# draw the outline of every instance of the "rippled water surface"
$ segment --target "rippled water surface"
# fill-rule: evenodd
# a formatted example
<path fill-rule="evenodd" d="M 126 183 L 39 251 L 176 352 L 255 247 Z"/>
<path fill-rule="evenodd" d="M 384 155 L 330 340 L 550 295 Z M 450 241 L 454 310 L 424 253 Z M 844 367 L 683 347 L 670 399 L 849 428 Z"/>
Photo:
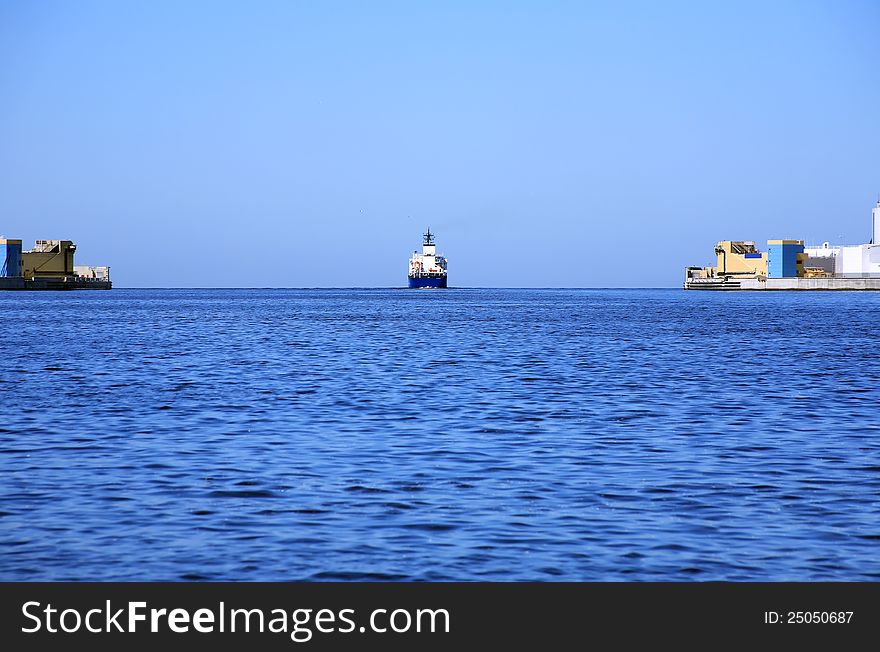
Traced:
<path fill-rule="evenodd" d="M 682 291 L 536 290 L 114 290 L 109 292 L 0 293 L 0 580 L 352 579 L 453 580 L 880 580 L 880 295 L 868 293 L 686 293 Z"/>

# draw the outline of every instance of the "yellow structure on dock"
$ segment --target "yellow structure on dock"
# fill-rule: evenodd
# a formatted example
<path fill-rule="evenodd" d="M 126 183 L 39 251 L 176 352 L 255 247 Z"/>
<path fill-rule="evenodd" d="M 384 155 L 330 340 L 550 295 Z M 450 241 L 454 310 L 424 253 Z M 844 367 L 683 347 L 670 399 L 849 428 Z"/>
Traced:
<path fill-rule="evenodd" d="M 716 246 L 714 251 L 717 257 L 717 266 L 713 268 L 707 268 L 710 276 L 721 275 L 744 276 L 754 278 L 767 275 L 767 268 L 768 260 L 766 252 L 760 252 L 753 241 L 720 241 Z"/>
<path fill-rule="evenodd" d="M 757 249 L 754 241 L 722 241 L 717 243 L 714 250 L 717 258 L 716 267 L 687 267 L 687 279 L 715 279 L 721 280 L 744 279 L 790 278 L 801 278 L 805 276 L 804 264 L 808 257 L 803 252 L 804 243 L 800 240 L 768 240 L 768 252 L 763 252 Z"/>
<path fill-rule="evenodd" d="M 70 240 L 37 240 L 32 251 L 22 252 L 23 277 L 27 280 L 31 280 L 35 278 L 54 278 L 74 276 L 74 254 L 77 246 Z"/>

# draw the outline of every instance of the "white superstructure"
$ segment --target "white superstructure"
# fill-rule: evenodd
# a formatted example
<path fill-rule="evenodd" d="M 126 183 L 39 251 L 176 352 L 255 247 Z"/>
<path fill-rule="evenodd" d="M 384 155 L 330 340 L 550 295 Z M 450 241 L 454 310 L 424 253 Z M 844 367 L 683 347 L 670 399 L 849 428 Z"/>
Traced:
<path fill-rule="evenodd" d="M 436 255 L 436 246 L 434 242 L 434 237 L 429 228 L 424 235 L 422 254 L 414 251 L 409 261 L 409 270 L 408 274 L 410 278 L 424 276 L 441 275 L 445 275 L 447 271 L 447 258 Z"/>

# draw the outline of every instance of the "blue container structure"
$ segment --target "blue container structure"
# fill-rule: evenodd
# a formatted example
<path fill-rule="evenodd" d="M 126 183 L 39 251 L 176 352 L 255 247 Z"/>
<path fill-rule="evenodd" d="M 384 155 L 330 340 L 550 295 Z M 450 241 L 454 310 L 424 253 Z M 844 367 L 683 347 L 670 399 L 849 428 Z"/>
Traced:
<path fill-rule="evenodd" d="M 22 277 L 22 247 L 21 240 L 0 240 L 0 277 Z"/>
<path fill-rule="evenodd" d="M 793 278 L 798 277 L 798 254 L 804 253 L 804 246 L 803 241 L 789 240 L 770 240 L 768 243 L 768 278 Z"/>

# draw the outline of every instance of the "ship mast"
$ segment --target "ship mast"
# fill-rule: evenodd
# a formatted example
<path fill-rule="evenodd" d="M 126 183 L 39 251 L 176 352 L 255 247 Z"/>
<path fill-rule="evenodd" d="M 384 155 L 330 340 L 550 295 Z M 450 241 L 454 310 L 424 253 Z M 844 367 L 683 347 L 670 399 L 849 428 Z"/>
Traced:
<path fill-rule="evenodd" d="M 432 257 L 436 255 L 436 247 L 434 243 L 434 237 L 429 227 L 423 237 L 423 242 L 422 255 Z M 433 259 L 429 262 L 433 266 Z"/>

